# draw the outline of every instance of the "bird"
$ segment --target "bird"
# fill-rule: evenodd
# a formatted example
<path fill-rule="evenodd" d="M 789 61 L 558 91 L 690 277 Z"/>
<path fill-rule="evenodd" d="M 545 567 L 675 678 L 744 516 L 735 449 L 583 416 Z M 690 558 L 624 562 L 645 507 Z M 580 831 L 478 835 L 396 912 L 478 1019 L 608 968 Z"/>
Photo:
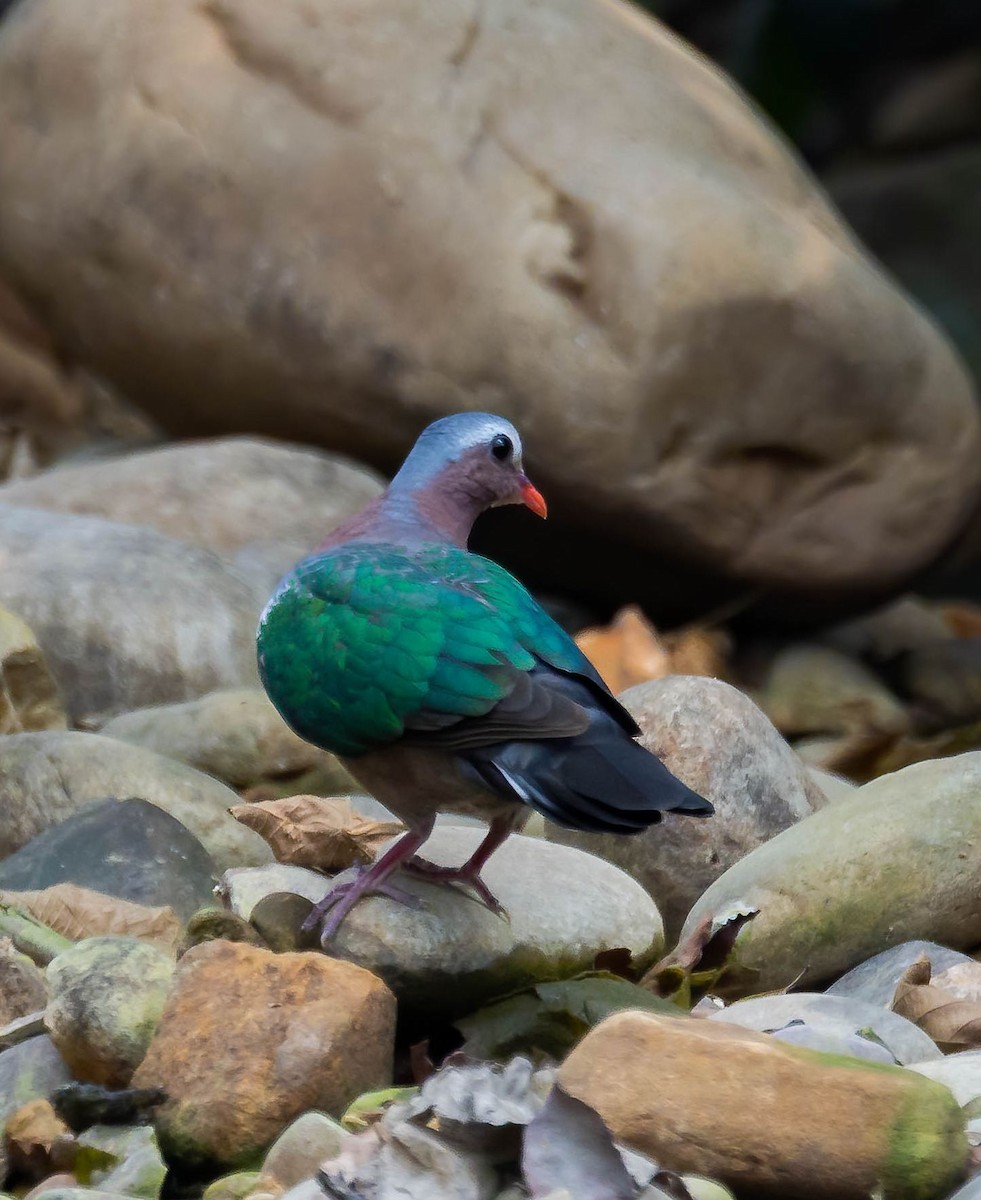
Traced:
<path fill-rule="evenodd" d="M 468 888 L 493 912 L 505 912 L 480 875 L 491 854 L 537 810 L 559 825 L 585 831 L 633 835 L 659 821 L 664 811 L 702 817 L 712 815 L 712 805 L 679 780 L 637 740 L 641 731 L 575 642 L 506 568 L 466 548 L 474 522 L 488 508 L 519 503 L 544 519 L 547 502 L 524 472 L 522 439 L 510 421 L 491 413 L 463 412 L 441 418 L 424 429 L 386 490 L 338 528 L 279 582 L 261 615 L 257 635 L 258 672 L 272 704 L 298 736 L 334 754 L 362 786 L 405 824 L 407 832 L 354 878 L 335 884 L 303 924 L 327 947 L 348 913 L 363 896 L 377 893 L 411 905 L 420 902 L 390 879 L 397 870 Z M 488 826 L 486 837 L 459 868 L 435 865 L 418 856 L 439 811 L 479 816 Z"/>

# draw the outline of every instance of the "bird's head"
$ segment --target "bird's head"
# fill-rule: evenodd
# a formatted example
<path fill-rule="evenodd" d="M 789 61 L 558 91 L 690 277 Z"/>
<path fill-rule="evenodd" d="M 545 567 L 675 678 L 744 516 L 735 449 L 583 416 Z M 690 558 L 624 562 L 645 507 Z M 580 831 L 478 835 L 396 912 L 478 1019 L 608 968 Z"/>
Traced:
<path fill-rule="evenodd" d="M 424 430 L 393 481 L 391 491 L 414 494 L 425 503 L 455 504 L 480 511 L 501 505 L 522 504 L 542 518 L 547 514 L 546 501 L 523 471 L 521 438 L 513 425 L 502 417 L 485 413 L 460 413 L 437 420 Z"/>

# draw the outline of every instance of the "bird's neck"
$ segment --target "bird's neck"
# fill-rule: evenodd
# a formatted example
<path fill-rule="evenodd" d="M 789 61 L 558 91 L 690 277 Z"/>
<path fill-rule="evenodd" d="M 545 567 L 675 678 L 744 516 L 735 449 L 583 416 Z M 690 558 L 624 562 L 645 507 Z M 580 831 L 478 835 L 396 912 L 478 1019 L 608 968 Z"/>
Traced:
<path fill-rule="evenodd" d="M 317 549 L 323 551 L 351 541 L 381 541 L 411 546 L 420 544 L 443 543 L 466 548 L 473 524 L 487 504 L 471 497 L 447 495 L 438 490 L 415 491 L 391 485 L 386 492 L 332 532 Z"/>

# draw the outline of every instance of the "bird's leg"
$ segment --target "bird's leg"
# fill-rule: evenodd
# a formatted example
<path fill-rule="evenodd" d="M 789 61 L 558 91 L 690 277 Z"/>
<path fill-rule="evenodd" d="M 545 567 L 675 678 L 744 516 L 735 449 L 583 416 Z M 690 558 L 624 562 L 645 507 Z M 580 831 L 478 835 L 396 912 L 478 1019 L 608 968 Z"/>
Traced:
<path fill-rule="evenodd" d="M 387 882 L 388 877 L 414 855 L 431 833 L 434 817 L 430 819 L 423 827 L 408 831 L 378 859 L 360 872 L 357 878 L 337 885 L 311 910 L 302 927 L 305 932 L 313 929 L 321 922 L 321 942 L 325 947 L 337 930 L 345 917 L 364 895 L 379 894 L 410 906 L 417 906 L 419 901 L 408 893 L 394 887 Z"/>
<path fill-rule="evenodd" d="M 414 856 L 403 863 L 403 869 L 433 882 L 461 883 L 471 887 L 485 905 L 494 913 L 506 916 L 506 911 L 481 878 L 480 873 L 489 858 L 515 829 L 517 822 L 510 817 L 496 817 L 491 821 L 487 834 L 468 860 L 459 867 L 445 867 Z"/>

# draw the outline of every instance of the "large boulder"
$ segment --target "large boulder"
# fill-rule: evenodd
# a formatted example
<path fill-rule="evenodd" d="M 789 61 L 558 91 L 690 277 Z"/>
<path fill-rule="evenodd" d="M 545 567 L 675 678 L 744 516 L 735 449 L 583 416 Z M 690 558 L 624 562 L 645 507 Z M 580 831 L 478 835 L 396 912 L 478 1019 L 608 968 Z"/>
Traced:
<path fill-rule="evenodd" d="M 863 252 L 783 143 L 718 71 L 634 7 L 595 0 L 400 3 L 327 0 L 313 9 L 248 0 L 35 1 L 12 8 L 1 30 L 0 273 L 43 308 L 65 354 L 91 366 L 179 432 L 247 430 L 315 440 L 390 467 L 426 420 L 461 407 L 498 409 L 519 420 L 562 529 L 601 532 L 607 560 L 583 582 L 577 556 L 555 554 L 582 589 L 682 594 L 704 607 L 706 574 L 650 569 L 639 548 L 708 567 L 708 577 L 795 594 L 848 595 L 893 587 L 935 557 L 963 524 L 981 484 L 981 428 L 968 381 L 946 341 Z"/>
<path fill-rule="evenodd" d="M 146 528 L 101 519 L 0 505 L 0 603 L 27 622 L 34 632 L 74 722 L 153 704 L 191 699 L 216 689 L 256 683 L 254 636 L 264 595 L 217 555 Z"/>

